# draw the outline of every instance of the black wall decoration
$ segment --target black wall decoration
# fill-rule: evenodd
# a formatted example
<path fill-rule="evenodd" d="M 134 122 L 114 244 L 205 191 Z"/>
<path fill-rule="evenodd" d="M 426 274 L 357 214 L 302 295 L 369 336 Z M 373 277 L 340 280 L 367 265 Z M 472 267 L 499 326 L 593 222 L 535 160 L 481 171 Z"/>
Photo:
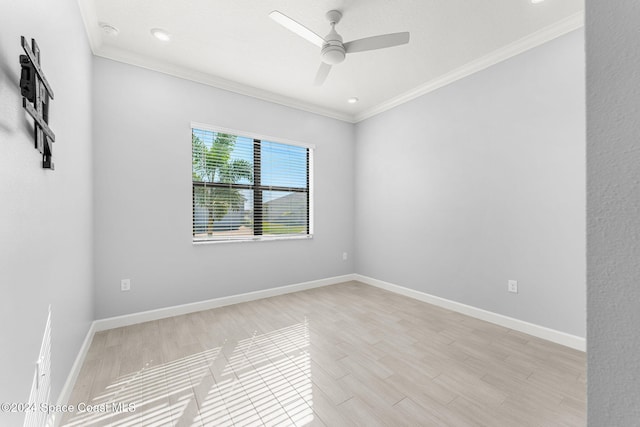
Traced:
<path fill-rule="evenodd" d="M 34 120 L 35 147 L 42 154 L 43 158 L 42 167 L 48 169 L 54 169 L 54 165 L 52 159 L 52 145 L 55 140 L 55 135 L 48 125 L 49 111 L 49 102 L 54 98 L 53 91 L 48 83 L 40 66 L 40 50 L 35 40 L 31 38 L 31 46 L 30 48 L 24 36 L 21 36 L 21 44 L 26 55 L 20 55 L 21 75 L 20 83 L 21 93 L 23 97 L 23 107 Z"/>

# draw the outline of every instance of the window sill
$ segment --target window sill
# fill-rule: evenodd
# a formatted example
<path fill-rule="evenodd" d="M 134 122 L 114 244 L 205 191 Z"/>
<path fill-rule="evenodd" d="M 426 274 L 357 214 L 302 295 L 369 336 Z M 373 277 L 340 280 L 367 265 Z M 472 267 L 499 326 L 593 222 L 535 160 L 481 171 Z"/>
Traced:
<path fill-rule="evenodd" d="M 241 243 L 266 242 L 278 241 L 293 240 L 309 240 L 313 238 L 312 234 L 308 235 L 300 236 L 284 236 L 280 237 L 276 236 L 270 237 L 258 237 L 247 239 L 228 239 L 212 240 L 192 241 L 192 245 L 196 246 L 214 244 Z"/>

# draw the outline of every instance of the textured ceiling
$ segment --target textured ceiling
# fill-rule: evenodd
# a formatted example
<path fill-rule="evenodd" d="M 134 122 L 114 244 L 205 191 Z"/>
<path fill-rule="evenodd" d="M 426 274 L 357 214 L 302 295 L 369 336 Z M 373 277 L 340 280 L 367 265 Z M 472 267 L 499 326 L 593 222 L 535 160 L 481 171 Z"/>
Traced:
<path fill-rule="evenodd" d="M 583 25 L 583 0 L 547 0 L 536 5 L 527 0 L 178 0 L 79 0 L 92 49 L 96 55 L 152 69 L 348 121 L 357 121 L 554 38 Z M 330 28 L 324 14 L 330 9 L 338 9 L 344 14 L 336 28 L 346 41 L 393 32 L 410 31 L 411 39 L 408 45 L 381 50 L 349 54 L 344 62 L 333 67 L 324 85 L 319 87 L 312 85 L 320 61 L 320 49 L 272 21 L 267 14 L 277 9 L 324 37 Z M 159 42 L 150 33 L 151 28 L 163 28 L 171 34 L 171 42 Z M 107 23 L 119 29 L 117 36 L 108 35 L 100 27 L 100 23 Z M 351 105 L 345 101 L 350 97 L 357 97 L 361 101 Z"/>

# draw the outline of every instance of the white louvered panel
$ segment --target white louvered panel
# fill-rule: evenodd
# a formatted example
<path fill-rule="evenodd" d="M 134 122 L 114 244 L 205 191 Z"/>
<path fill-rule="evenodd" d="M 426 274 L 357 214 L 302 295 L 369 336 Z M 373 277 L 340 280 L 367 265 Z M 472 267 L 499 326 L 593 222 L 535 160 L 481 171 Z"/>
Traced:
<path fill-rule="evenodd" d="M 312 235 L 312 148 L 233 134 L 202 128 L 192 127 L 192 175 L 193 179 L 192 202 L 192 233 L 194 242 L 245 240 L 258 240 Z"/>
<path fill-rule="evenodd" d="M 50 391 L 51 385 L 50 379 L 51 361 L 51 308 L 50 305 L 43 339 L 38 359 L 37 358 L 33 382 L 28 402 L 30 407 L 25 416 L 24 427 L 42 427 L 46 426 L 48 414 L 46 410 L 42 410 L 43 405 L 46 408 L 49 404 Z"/>

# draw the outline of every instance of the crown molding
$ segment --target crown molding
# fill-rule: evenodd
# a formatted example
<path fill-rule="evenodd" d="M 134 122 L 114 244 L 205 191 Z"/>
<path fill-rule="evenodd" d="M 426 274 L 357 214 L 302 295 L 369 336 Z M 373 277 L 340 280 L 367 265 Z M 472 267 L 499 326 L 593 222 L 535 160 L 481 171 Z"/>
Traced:
<path fill-rule="evenodd" d="M 344 113 L 331 109 L 298 100 L 271 92 L 218 77 L 205 73 L 151 59 L 123 50 L 103 46 L 97 14 L 93 0 L 77 0 L 89 42 L 92 53 L 96 56 L 139 67 L 203 84 L 217 88 L 296 109 L 351 123 L 354 123 L 354 115 Z"/>
<path fill-rule="evenodd" d="M 393 108 L 447 85 L 531 49 L 536 47 L 584 26 L 584 12 L 579 12 L 505 46 L 437 78 L 429 81 L 411 90 L 355 115 L 355 123 L 359 122 Z"/>
<path fill-rule="evenodd" d="M 357 123 L 412 100 L 531 49 L 584 26 L 584 12 L 578 12 L 488 54 L 427 82 L 409 91 L 381 103 L 373 107 L 356 114 L 349 114 L 295 99 L 254 87 L 164 62 L 143 57 L 123 50 L 103 47 L 94 3 L 90 0 L 78 0 L 79 5 L 92 52 L 96 56 L 132 65 L 225 90 L 265 101 L 300 110 L 351 123 Z"/>
<path fill-rule="evenodd" d="M 305 102 L 264 90 L 201 72 L 143 57 L 133 53 L 117 49 L 109 48 L 103 49 L 98 53 L 93 52 L 95 56 L 135 66 L 213 87 L 288 107 L 355 124 L 354 115 L 346 114 L 310 103 Z"/>

